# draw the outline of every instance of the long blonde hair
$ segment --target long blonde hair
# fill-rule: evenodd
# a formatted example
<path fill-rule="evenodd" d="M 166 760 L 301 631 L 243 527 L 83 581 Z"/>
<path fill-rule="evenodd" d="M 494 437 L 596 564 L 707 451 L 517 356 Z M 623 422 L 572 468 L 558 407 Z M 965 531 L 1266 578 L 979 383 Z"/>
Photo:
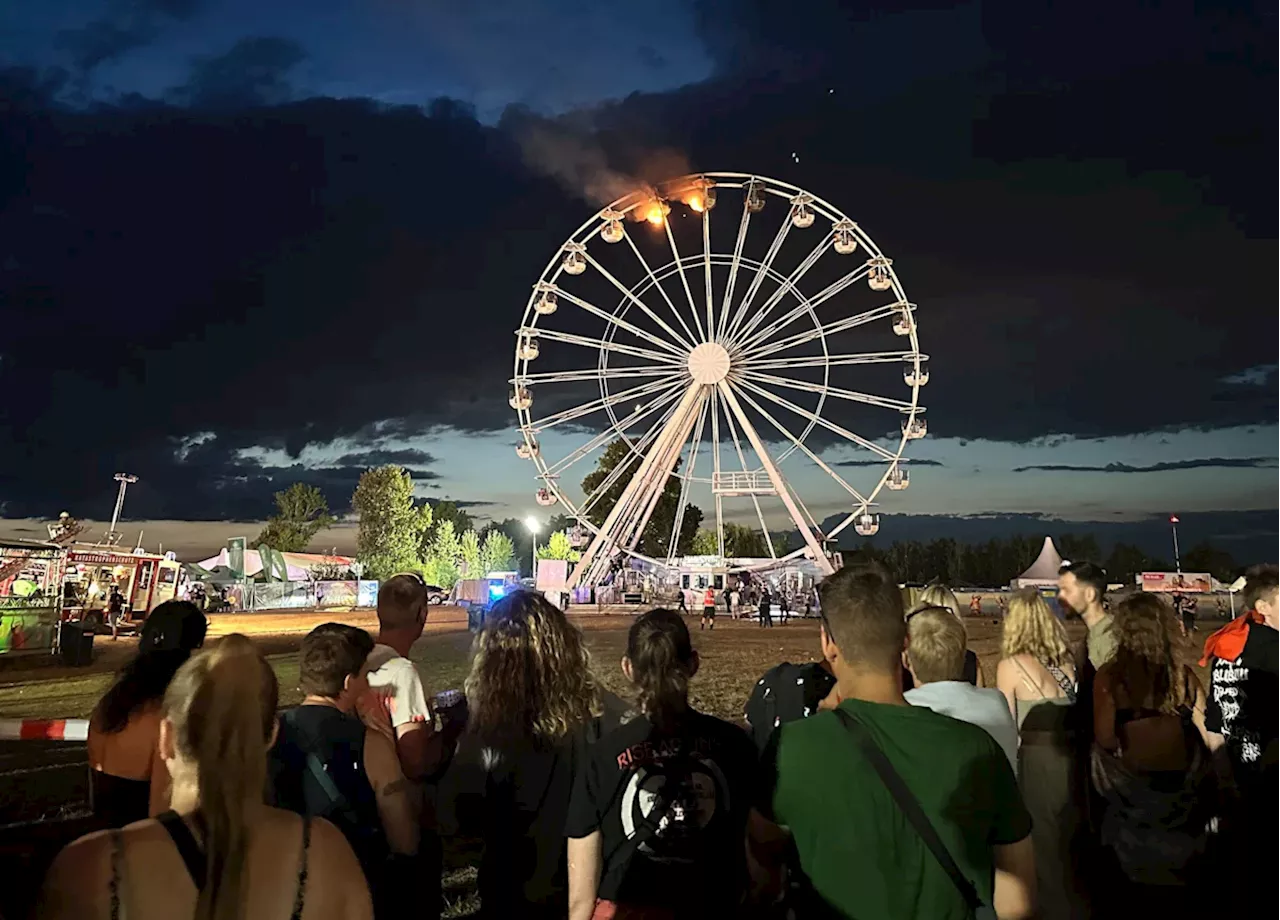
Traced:
<path fill-rule="evenodd" d="M 174 724 L 177 752 L 197 768 L 200 811 L 205 826 L 206 884 L 199 892 L 195 920 L 234 920 L 243 914 L 247 890 L 247 855 L 249 840 L 245 809 L 247 802 L 262 799 L 266 784 L 268 747 L 275 727 L 278 687 L 273 671 L 249 639 L 235 633 L 225 638 L 212 650 L 194 657 L 180 668 L 164 697 L 164 716 Z"/>
<path fill-rule="evenodd" d="M 581 632 L 565 618 L 565 614 L 540 595 L 530 591 L 516 591 L 494 605 L 474 641 L 472 668 L 465 682 L 469 713 L 467 730 L 490 742 L 526 738 L 549 743 L 557 742 L 600 712 L 598 686 Z"/>
<path fill-rule="evenodd" d="M 948 586 L 938 583 L 932 583 L 921 589 L 911 612 L 916 612 L 931 607 L 947 608 L 953 615 L 959 617 L 961 612 L 959 602 L 955 594 Z"/>
<path fill-rule="evenodd" d="M 1021 654 L 1027 654 L 1046 665 L 1062 666 L 1074 663 L 1064 626 L 1054 615 L 1045 599 L 1034 590 L 1024 590 L 1012 595 L 1003 624 L 1001 647 L 1002 657 L 1009 658 Z"/>

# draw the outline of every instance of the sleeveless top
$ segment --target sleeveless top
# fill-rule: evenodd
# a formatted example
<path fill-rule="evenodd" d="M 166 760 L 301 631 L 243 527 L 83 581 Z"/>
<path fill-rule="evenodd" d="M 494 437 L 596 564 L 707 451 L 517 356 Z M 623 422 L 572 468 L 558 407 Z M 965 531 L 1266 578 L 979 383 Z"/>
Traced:
<path fill-rule="evenodd" d="M 363 756 L 367 728 L 358 717 L 325 705 L 300 705 L 281 713 L 277 741 L 269 756 L 271 798 L 277 807 L 312 817 L 322 817 L 334 823 L 347 839 L 372 885 L 386 861 L 389 851 L 375 793 L 366 773 Z"/>
<path fill-rule="evenodd" d="M 203 889 L 206 879 L 206 857 L 187 825 L 177 813 L 171 810 L 158 815 L 156 819 L 169 835 L 183 861 L 193 883 L 198 891 Z M 111 847 L 109 889 L 109 920 L 122 920 L 123 915 L 120 894 L 120 885 L 123 874 L 123 861 L 124 849 L 120 830 L 112 830 L 110 834 Z M 310 818 L 303 816 L 302 821 L 302 848 L 296 882 L 296 892 L 290 920 L 301 920 L 305 900 L 311 825 Z"/>

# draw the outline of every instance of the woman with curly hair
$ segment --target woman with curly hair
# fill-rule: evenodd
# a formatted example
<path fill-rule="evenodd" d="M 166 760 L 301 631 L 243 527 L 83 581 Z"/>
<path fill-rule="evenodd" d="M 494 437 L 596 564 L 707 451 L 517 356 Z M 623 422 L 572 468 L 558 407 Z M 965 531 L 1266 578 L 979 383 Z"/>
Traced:
<path fill-rule="evenodd" d="M 626 704 L 599 688 L 581 632 L 542 595 L 520 590 L 495 603 L 474 641 L 472 669 L 465 683 L 469 719 L 452 762 L 439 787 L 439 823 L 442 834 L 481 839 L 484 851 L 478 871 L 483 917 L 563 917 L 568 910 L 564 828 L 575 766 L 582 758 L 584 746 L 620 716 Z"/>
<path fill-rule="evenodd" d="M 1073 767 L 1074 737 L 1069 716 L 1076 699 L 1076 669 L 1064 627 L 1038 592 L 1026 590 L 1012 596 L 1002 630 L 1001 657 L 997 670 L 997 687 L 1004 693 L 1019 729 L 1018 776 L 1024 799 L 1033 821 L 1032 833 L 1037 869 L 1037 888 L 1042 918 L 1071 918 L 1088 916 L 1078 872 L 1083 790 Z"/>
<path fill-rule="evenodd" d="M 1178 628 L 1173 610 L 1155 594 L 1134 594 L 1115 606 L 1113 632 L 1119 645 L 1113 658 L 1098 671 L 1094 684 L 1093 705 L 1095 743 L 1092 766 L 1093 783 L 1106 802 L 1102 825 L 1102 843 L 1113 852 L 1124 877 L 1110 891 L 1119 911 L 1126 912 L 1141 904 L 1150 910 L 1157 900 L 1184 908 L 1207 844 L 1206 828 L 1211 819 L 1214 800 L 1205 723 L 1206 694 L 1194 671 L 1179 660 L 1175 639 Z"/>

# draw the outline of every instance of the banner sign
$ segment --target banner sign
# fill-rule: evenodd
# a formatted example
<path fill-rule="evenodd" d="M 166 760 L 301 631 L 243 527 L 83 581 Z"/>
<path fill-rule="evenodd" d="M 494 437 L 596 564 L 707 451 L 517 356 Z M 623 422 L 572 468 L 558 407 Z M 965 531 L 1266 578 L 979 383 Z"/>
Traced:
<path fill-rule="evenodd" d="M 1212 579 L 1209 573 L 1142 572 L 1139 582 L 1143 591 L 1166 593 L 1180 592 L 1185 593 L 1203 593 L 1212 591 Z"/>
<path fill-rule="evenodd" d="M 244 579 L 245 564 L 244 560 L 246 543 L 246 538 L 229 538 L 228 543 L 229 568 L 236 579 Z"/>
<path fill-rule="evenodd" d="M 135 566 L 139 560 L 139 556 L 109 553 L 72 551 L 69 555 L 69 563 L 80 565 L 102 565 Z"/>

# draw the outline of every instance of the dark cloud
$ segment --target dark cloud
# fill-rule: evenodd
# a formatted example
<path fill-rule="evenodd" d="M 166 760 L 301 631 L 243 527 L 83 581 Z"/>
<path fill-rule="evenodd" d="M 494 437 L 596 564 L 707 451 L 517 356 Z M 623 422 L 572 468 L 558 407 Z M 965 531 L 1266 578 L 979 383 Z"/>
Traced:
<path fill-rule="evenodd" d="M 344 454 L 333 462 L 334 466 L 368 468 L 390 464 L 400 465 L 411 469 L 430 465 L 436 462 L 435 458 L 426 451 L 411 449 L 390 450 L 386 449 L 371 450 Z"/>
<path fill-rule="evenodd" d="M 296 90 L 290 80 L 292 71 L 307 57 L 304 49 L 293 40 L 277 37 L 243 38 L 222 55 L 194 61 L 187 82 L 171 91 L 172 97 L 178 102 L 207 109 L 229 109 L 279 104 L 293 98 Z"/>
<path fill-rule="evenodd" d="M 130 52 L 153 43 L 170 22 L 188 20 L 203 4 L 203 0 L 110 0 L 106 14 L 76 29 L 63 30 L 57 37 L 57 45 L 71 55 L 73 66 L 85 78 L 103 64 L 114 62 Z"/>
<path fill-rule="evenodd" d="M 883 460 L 851 460 L 835 461 L 829 465 L 840 467 L 881 467 L 885 465 Z M 942 467 L 946 464 L 936 460 L 904 458 L 904 465 L 932 467 Z"/>
<path fill-rule="evenodd" d="M 1210 458 L 1165 462 L 1142 466 L 1137 466 L 1115 462 L 1097 466 L 1060 464 L 1050 464 L 1015 467 L 1012 471 L 1018 473 L 1029 471 L 1060 471 L 1116 473 L 1150 473 L 1207 468 L 1277 468 L 1277 457 L 1253 457 L 1251 458 Z"/>
<path fill-rule="evenodd" d="M 56 105 L 58 76 L 11 71 L 0 75 L 7 106 L 0 113 L 0 298 L 7 318 L 0 350 L 0 502 L 13 514 L 94 513 L 119 468 L 142 475 L 137 499 L 147 515 L 262 517 L 288 468 L 269 472 L 235 459 L 244 447 L 278 448 L 292 457 L 342 435 L 375 452 L 387 441 L 448 425 L 468 432 L 508 429 L 512 337 L 532 285 L 567 234 L 587 216 L 581 178 L 597 168 L 643 178 L 654 150 L 680 150 L 696 168 L 760 171 L 809 188 L 848 210 L 892 257 L 918 313 L 934 380 L 923 390 L 931 435 L 1016 442 L 1275 422 L 1276 386 L 1236 383 L 1241 370 L 1275 364 L 1276 138 L 1255 113 L 1276 110 L 1275 45 L 1270 13 L 1166 10 L 1115 0 L 1103 30 L 1086 9 L 1038 0 L 971 5 L 875 2 L 848 15 L 835 0 L 779 6 L 762 0 L 700 2 L 719 77 L 672 93 L 639 95 L 550 123 L 516 111 L 498 128 L 479 124 L 464 105 L 442 101 L 425 110 L 319 97 L 263 106 L 289 94 L 301 48 L 254 38 L 193 70 L 182 108 L 142 99 L 78 110 Z M 569 175 L 531 166 L 520 127 L 539 124 L 577 146 Z M 826 414 L 872 437 L 891 425 L 828 399 Z M 317 472 L 336 507 L 345 504 L 358 464 Z M 177 462 L 171 438 L 213 431 L 214 444 Z M 863 350 L 878 328 L 831 341 L 832 349 Z M 541 387 L 538 406 L 572 402 Z M 892 366 L 883 387 L 902 387 Z M 556 320 L 582 321 L 566 308 Z"/>

